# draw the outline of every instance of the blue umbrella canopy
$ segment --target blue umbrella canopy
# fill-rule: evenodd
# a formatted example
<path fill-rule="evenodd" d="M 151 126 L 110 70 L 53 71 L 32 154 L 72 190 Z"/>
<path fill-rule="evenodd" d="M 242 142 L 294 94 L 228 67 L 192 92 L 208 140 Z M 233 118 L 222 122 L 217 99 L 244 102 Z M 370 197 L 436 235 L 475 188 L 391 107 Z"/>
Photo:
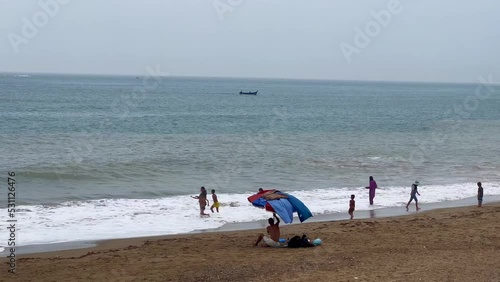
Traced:
<path fill-rule="evenodd" d="M 252 205 L 260 208 L 264 208 L 268 211 L 272 212 L 276 212 L 282 220 L 286 223 L 293 223 L 293 213 L 296 212 L 301 222 L 302 222 L 313 216 L 308 208 L 304 205 L 302 201 L 291 195 L 277 190 L 264 190 L 247 198 Z"/>

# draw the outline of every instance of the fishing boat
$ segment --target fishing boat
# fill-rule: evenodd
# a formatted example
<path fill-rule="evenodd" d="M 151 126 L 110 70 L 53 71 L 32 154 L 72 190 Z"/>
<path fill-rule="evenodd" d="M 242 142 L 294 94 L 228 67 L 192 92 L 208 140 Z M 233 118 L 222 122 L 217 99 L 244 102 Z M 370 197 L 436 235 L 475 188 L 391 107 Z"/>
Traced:
<path fill-rule="evenodd" d="M 258 90 L 254 92 L 246 92 L 240 91 L 239 94 L 242 95 L 257 95 L 258 91 Z"/>

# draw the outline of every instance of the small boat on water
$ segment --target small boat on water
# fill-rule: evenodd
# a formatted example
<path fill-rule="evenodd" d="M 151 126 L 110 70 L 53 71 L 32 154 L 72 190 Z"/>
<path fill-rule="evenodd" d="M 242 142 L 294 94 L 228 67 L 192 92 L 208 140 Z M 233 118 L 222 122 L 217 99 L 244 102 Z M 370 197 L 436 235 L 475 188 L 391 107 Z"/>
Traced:
<path fill-rule="evenodd" d="M 239 94 L 242 95 L 257 95 L 258 91 L 258 90 L 254 92 L 246 92 L 240 91 Z"/>

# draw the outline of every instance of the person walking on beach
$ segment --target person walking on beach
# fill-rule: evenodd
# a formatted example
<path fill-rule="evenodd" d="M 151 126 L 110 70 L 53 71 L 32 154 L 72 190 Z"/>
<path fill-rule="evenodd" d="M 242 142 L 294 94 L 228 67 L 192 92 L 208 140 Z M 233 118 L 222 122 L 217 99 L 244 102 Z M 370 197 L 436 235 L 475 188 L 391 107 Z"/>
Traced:
<path fill-rule="evenodd" d="M 365 187 L 365 188 L 369 189 L 369 201 L 370 205 L 373 205 L 373 200 L 375 196 L 375 189 L 377 189 L 377 184 L 376 182 L 373 178 L 373 176 L 370 176 L 369 179 L 369 186 Z"/>
<path fill-rule="evenodd" d="M 416 208 L 417 212 L 420 208 L 418 206 L 418 200 L 416 196 L 418 194 L 420 197 L 419 191 L 418 193 L 417 187 L 419 184 L 418 180 L 417 182 L 416 180 L 414 184 L 412 184 L 412 187 L 410 195 L 411 196 L 409 201 L 406 206 L 406 209 L 408 212 L 409 208 L 408 210 L 409 204 L 413 201 L 411 200 L 415 200 Z"/>
<path fill-rule="evenodd" d="M 274 219 L 269 217 L 268 221 L 269 225 L 266 230 L 269 235 L 269 236 L 262 234 L 260 234 L 257 240 L 254 244 L 254 246 L 257 246 L 262 240 L 267 246 L 272 247 L 281 247 L 280 242 L 279 244 L 280 234 L 280 230 L 279 225 L 280 221 L 276 214 L 277 213 L 273 213 L 273 217 L 276 218 L 277 223 L 274 223 Z"/>
<path fill-rule="evenodd" d="M 477 183 L 478 189 L 477 197 L 478 201 L 478 207 L 482 207 L 483 197 L 483 188 L 481 182 L 479 182 Z"/>
<path fill-rule="evenodd" d="M 210 208 L 211 212 L 214 213 L 214 207 L 215 207 L 217 212 L 219 212 L 220 203 L 219 202 L 216 194 L 215 193 L 215 189 L 212 189 L 211 191 L 212 195 L 213 203 L 211 207 Z"/>
<path fill-rule="evenodd" d="M 353 213 L 355 209 L 355 199 L 354 201 L 355 195 L 353 194 L 352 193 L 351 198 L 349 205 L 349 209 L 348 212 L 350 216 L 350 219 L 353 219 Z"/>
<path fill-rule="evenodd" d="M 210 204 L 207 198 L 207 192 L 205 188 L 205 187 L 202 186 L 200 189 L 200 193 L 199 196 L 191 196 L 192 198 L 197 199 L 198 199 L 200 208 L 200 215 L 203 216 L 210 216 L 210 215 L 205 213 L 205 207 Z"/>

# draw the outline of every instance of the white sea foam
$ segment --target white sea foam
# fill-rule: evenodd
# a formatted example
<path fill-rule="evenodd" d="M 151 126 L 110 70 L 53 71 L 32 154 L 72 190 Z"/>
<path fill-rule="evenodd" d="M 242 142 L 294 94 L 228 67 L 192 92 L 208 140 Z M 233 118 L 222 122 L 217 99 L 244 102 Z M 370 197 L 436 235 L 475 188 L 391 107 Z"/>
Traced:
<path fill-rule="evenodd" d="M 253 207 L 247 200 L 249 194 L 219 194 L 218 197 L 222 204 L 219 214 L 215 213 L 206 218 L 200 218 L 197 201 L 187 196 L 177 196 L 158 199 L 108 199 L 79 202 L 68 202 L 55 206 L 20 206 L 16 214 L 17 222 L 17 237 L 16 246 L 73 241 L 107 239 L 184 233 L 202 229 L 216 228 L 228 223 L 255 221 L 268 218 L 270 214 L 264 210 Z M 290 192 L 304 202 L 314 214 L 345 212 L 348 207 L 348 201 L 351 194 L 356 194 L 356 210 L 369 210 L 367 190 L 363 188 L 332 188 L 304 191 L 296 191 Z M 448 185 L 427 185 L 421 182 L 419 199 L 421 203 L 440 202 L 474 197 L 477 191 L 475 183 Z M 375 200 L 376 208 L 403 206 L 409 199 L 410 187 L 383 187 L 378 189 Z M 486 202 L 488 195 L 500 195 L 500 183 L 484 183 Z M 7 227 L 5 222 L 0 222 L 0 228 L 4 233 Z"/>

